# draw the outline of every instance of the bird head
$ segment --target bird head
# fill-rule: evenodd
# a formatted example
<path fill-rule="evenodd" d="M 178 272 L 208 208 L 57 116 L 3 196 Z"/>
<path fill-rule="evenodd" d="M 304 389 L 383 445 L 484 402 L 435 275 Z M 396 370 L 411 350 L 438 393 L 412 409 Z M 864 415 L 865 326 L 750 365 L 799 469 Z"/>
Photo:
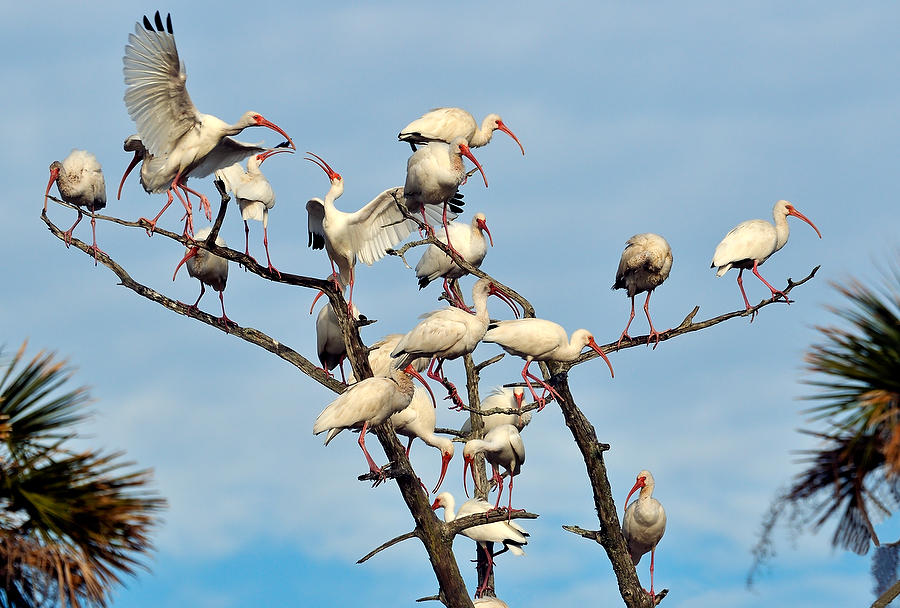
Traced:
<path fill-rule="evenodd" d="M 340 174 L 330 167 L 327 162 L 319 156 L 311 152 L 306 152 L 316 158 L 314 159 L 305 156 L 305 159 L 317 165 L 325 171 L 333 185 L 337 183 L 342 183 L 343 179 Z"/>
<path fill-rule="evenodd" d="M 57 180 L 61 169 L 63 165 L 58 161 L 54 161 L 49 167 L 50 177 L 47 186 L 45 194 L 44 205 L 44 210 L 46 210 L 47 200 L 48 195 L 53 183 Z"/>
<path fill-rule="evenodd" d="M 585 346 L 587 346 L 591 348 L 600 355 L 607 364 L 611 373 L 611 377 L 614 377 L 614 372 L 611 363 L 604 352 L 596 342 L 592 334 L 583 329 L 584 332 L 583 337 Z"/>
<path fill-rule="evenodd" d="M 525 154 L 524 149 L 521 143 L 512 131 L 508 128 L 500 117 L 499 115 L 493 114 L 493 130 L 500 130 L 504 132 L 514 139 L 519 146 L 521 151 L 524 156 Z"/>
<path fill-rule="evenodd" d="M 465 156 L 470 159 L 481 173 L 484 181 L 485 187 L 488 187 L 487 179 L 482 167 L 471 151 L 466 139 L 461 137 L 455 139 L 451 146 L 451 151 L 455 154 L 459 154 Z"/>
<path fill-rule="evenodd" d="M 482 213 L 476 213 L 473 219 L 474 219 L 476 226 L 481 230 L 487 233 L 491 246 L 493 246 L 492 236 L 486 222 L 486 216 Z"/>
<path fill-rule="evenodd" d="M 284 130 L 267 119 L 257 112 L 247 111 L 242 117 L 236 125 L 242 129 L 251 126 L 261 126 L 269 128 L 281 134 L 288 142 L 293 149 L 297 149 L 289 135 Z"/>
<path fill-rule="evenodd" d="M 407 374 L 419 380 L 419 381 L 425 388 L 428 392 L 431 397 L 432 402 L 434 407 L 436 408 L 436 400 L 434 394 L 425 380 L 415 369 L 410 362 L 403 371 Z"/>
<path fill-rule="evenodd" d="M 650 471 L 643 470 L 637 475 L 635 483 L 628 495 L 625 502 L 625 507 L 627 510 L 628 503 L 634 492 L 647 486 L 653 484 L 653 479 L 649 472 Z"/>
<path fill-rule="evenodd" d="M 794 206 L 786 201 L 779 201 L 779 203 L 785 202 L 784 209 L 785 215 L 792 215 L 797 217 L 811 226 L 816 232 L 820 239 L 823 237 L 817 227 L 805 216 L 798 211 L 796 209 Z"/>

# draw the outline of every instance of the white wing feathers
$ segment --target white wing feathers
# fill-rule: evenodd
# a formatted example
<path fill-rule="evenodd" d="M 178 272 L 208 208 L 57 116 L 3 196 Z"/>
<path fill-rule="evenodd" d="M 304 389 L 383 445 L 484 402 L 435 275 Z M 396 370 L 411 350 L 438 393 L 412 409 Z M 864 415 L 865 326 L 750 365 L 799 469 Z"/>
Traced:
<path fill-rule="evenodd" d="M 190 98 L 185 87 L 186 73 L 179 58 L 173 34 L 163 31 L 162 22 L 157 13 L 155 31 L 146 17 L 143 24 L 137 23 L 134 34 L 130 35 L 123 59 L 123 69 L 126 87 L 124 99 L 130 116 L 135 122 L 144 145 L 152 155 L 163 155 L 186 133 L 201 121 L 200 115 Z"/>
<path fill-rule="evenodd" d="M 353 214 L 348 222 L 347 233 L 351 246 L 357 253 L 357 258 L 368 266 L 385 256 L 385 250 L 393 247 L 408 237 L 418 226 L 414 221 L 406 219 L 398 205 L 403 203 L 403 187 L 396 187 L 384 191 L 372 201 Z"/>

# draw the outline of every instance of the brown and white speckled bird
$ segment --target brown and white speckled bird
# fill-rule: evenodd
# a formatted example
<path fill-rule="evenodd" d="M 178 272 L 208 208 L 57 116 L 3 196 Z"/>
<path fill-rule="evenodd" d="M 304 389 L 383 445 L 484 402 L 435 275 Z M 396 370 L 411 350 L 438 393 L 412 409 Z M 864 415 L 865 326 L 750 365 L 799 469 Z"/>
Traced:
<path fill-rule="evenodd" d="M 673 262 L 672 251 L 667 241 L 661 236 L 651 233 L 643 233 L 632 236 L 627 242 L 619 263 L 612 289 L 624 289 L 631 300 L 631 311 L 629 320 L 617 344 L 617 350 L 621 345 L 622 340 L 629 337 L 627 332 L 634 317 L 634 299 L 637 294 L 647 292 L 644 308 L 650 327 L 647 344 L 654 338 L 656 339 L 655 349 L 659 342 L 660 334 L 654 327 L 649 313 L 649 301 L 651 293 L 668 278 Z"/>
<path fill-rule="evenodd" d="M 650 573 L 651 577 L 650 596 L 655 597 L 653 584 L 655 549 L 664 534 L 666 525 L 666 516 L 662 505 L 652 495 L 655 484 L 654 479 L 648 470 L 642 470 L 637 476 L 636 481 L 625 501 L 626 505 L 623 520 L 623 531 L 633 563 L 637 565 L 643 555 L 649 551 L 651 555 Z M 628 506 L 628 501 L 633 493 L 640 488 L 639 498 Z"/>
<path fill-rule="evenodd" d="M 100 163 L 93 154 L 84 150 L 75 149 L 61 162 L 56 160 L 49 166 L 50 176 L 45 193 L 44 206 L 44 214 L 47 208 L 47 197 L 54 182 L 55 182 L 62 200 L 78 207 L 78 216 L 71 228 L 64 232 L 64 241 L 68 247 L 71 240 L 73 230 L 83 217 L 81 206 L 93 213 L 106 206 L 106 193 L 105 182 Z M 91 218 L 95 264 L 97 252 L 103 252 L 97 247 L 95 217 Z"/>
<path fill-rule="evenodd" d="M 228 273 L 228 260 L 212 253 L 195 245 L 187 248 L 184 258 L 177 264 L 173 277 L 174 281 L 178 271 L 182 265 L 186 263 L 189 276 L 199 279 L 201 286 L 200 294 L 191 308 L 196 309 L 205 291 L 205 285 L 208 285 L 218 292 L 223 313 L 218 322 L 224 325 L 235 324 L 227 316 L 225 312 L 223 294 L 226 286 Z M 195 242 L 204 242 L 211 233 L 211 228 L 207 227 L 197 231 L 194 237 Z M 218 247 L 226 247 L 226 241 L 218 234 L 215 242 Z"/>

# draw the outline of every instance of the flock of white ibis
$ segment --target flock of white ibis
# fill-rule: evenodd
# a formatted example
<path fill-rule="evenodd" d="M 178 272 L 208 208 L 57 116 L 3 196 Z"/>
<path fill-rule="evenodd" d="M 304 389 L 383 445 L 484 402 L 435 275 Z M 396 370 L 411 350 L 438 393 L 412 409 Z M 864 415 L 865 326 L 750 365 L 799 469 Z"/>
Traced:
<path fill-rule="evenodd" d="M 342 212 L 334 206 L 344 189 L 343 177 L 316 153 L 306 158 L 326 172 L 330 186 L 324 197 L 307 201 L 309 247 L 326 250 L 336 286 L 349 289 L 348 313 L 360 317 L 352 301 L 357 259 L 371 265 L 417 229 L 437 238 L 452 253 L 430 244 L 414 270 L 420 289 L 441 277 L 449 307 L 427 313 L 407 334 L 390 334 L 372 345 L 368 356 L 375 377 L 358 380 L 344 375 L 345 342 L 330 303 L 321 310 L 316 322 L 318 359 L 326 373 L 338 366 L 349 387 L 320 413 L 313 426 L 314 434 L 327 432 L 326 445 L 344 429 L 359 429 L 359 444 L 377 484 L 386 476 L 365 447 L 366 431 L 390 420 L 396 432 L 408 438 L 407 455 L 416 436 L 441 452 L 441 473 L 433 493 L 439 489 L 454 453 L 453 441 L 435 433 L 435 398 L 421 372 L 443 384 L 457 409 L 477 408 L 477 403 L 467 405 L 443 371 L 444 362 L 473 352 L 480 343 L 493 343 L 526 362 L 520 374 L 540 412 L 549 397 L 563 399 L 548 381 L 528 371 L 532 361 L 572 362 L 588 347 L 600 355 L 615 375 L 610 361 L 589 330 L 578 329 L 569 336 L 563 327 L 547 319 L 520 318 L 515 304 L 491 278 L 478 278 L 472 289 L 473 309 L 466 304 L 458 283 L 467 273 L 459 261 L 479 269 L 493 240 L 483 213 L 476 213 L 470 222 L 450 222 L 463 211 L 459 189 L 477 169 L 487 187 L 487 176 L 470 149 L 487 145 L 496 129 L 510 135 L 524 153 L 523 145 L 497 114 L 489 114 L 479 126 L 471 114 L 458 108 L 436 108 L 406 126 L 397 136 L 412 147 L 403 186 L 390 187 L 355 212 Z M 170 15 L 163 21 L 158 11 L 153 20 L 144 17 L 130 34 L 124 55 L 125 105 L 138 130 L 124 141 L 124 150 L 135 153 L 120 182 L 117 198 L 130 171 L 141 162 L 140 182 L 146 193 L 167 193 L 163 209 L 152 219 L 140 218 L 151 236 L 163 213 L 176 196 L 185 208 L 183 235 L 191 242 L 174 273 L 183 265 L 202 285 L 195 309 L 208 286 L 218 291 L 223 314 L 218 320 L 227 327 L 234 323 L 225 315 L 224 296 L 229 262 L 199 246 L 210 236 L 210 227 L 195 231 L 190 196 L 196 197 L 209 221 L 212 215 L 206 195 L 187 186 L 187 179 L 216 175 L 236 199 L 245 228 L 245 255 L 250 256 L 248 219 L 261 220 L 268 270 L 277 277 L 268 248 L 268 214 L 275 204 L 275 191 L 259 168 L 269 157 L 297 149 L 286 131 L 256 112 L 247 112 L 233 125 L 197 110 L 187 93 L 185 69 L 177 51 Z M 463 483 L 479 452 L 491 464 L 498 494 L 494 506 L 482 499 L 469 500 L 456 512 L 452 494 L 438 494 L 432 508 L 444 508 L 444 520 L 498 509 L 506 476 L 509 480 L 507 512 L 512 515 L 512 485 L 526 459 L 521 433 L 532 417 L 531 412 L 522 412 L 525 390 L 520 386 L 498 389 L 480 403 L 483 409 L 500 408 L 506 411 L 484 417 L 480 435 L 468 421 L 460 431 L 464 446 Z M 743 288 L 742 271 L 749 268 L 769 289 L 773 298 L 789 298 L 759 275 L 758 267 L 788 242 L 788 215 L 802 219 L 822 237 L 815 225 L 788 202 L 780 199 L 773 209 L 774 225 L 761 219 L 743 222 L 730 231 L 716 248 L 711 262 L 718 276 L 738 267 L 737 281 L 747 310 L 753 309 Z M 668 278 L 674 260 L 668 242 L 658 234 L 644 233 L 628 238 L 612 287 L 625 289 L 632 309 L 615 349 L 629 336 L 636 294 L 647 292 L 644 308 L 650 330 L 646 343 L 657 347 L 665 333 L 655 329 L 649 313 L 650 294 Z M 106 206 L 105 183 L 99 162 L 91 153 L 76 149 L 64 160 L 51 163 L 43 210 L 54 182 L 62 199 L 79 210 L 75 224 L 63 234 L 67 247 L 84 209 L 91 213 L 94 258 L 103 251 L 97 247 L 95 213 Z M 665 511 L 652 494 L 655 480 L 647 470 L 640 472 L 625 504 L 638 489 L 639 497 L 624 510 L 623 531 L 634 564 L 650 551 L 650 596 L 654 596 L 654 551 L 665 530 Z M 482 546 L 493 569 L 493 556 L 485 543 L 496 542 L 520 556 L 529 535 L 508 516 L 506 521 L 472 527 L 461 532 Z M 287 140 L 273 147 L 242 143 L 230 137 L 253 125 L 272 129 Z M 494 294 L 511 306 L 516 319 L 492 321 L 486 302 Z M 507 605 L 498 599 L 482 598 L 481 605 Z M 421 381 L 431 397 L 411 383 L 413 377 Z M 486 576 L 475 595 L 480 597 L 488 581 Z M 467 174 L 464 157 L 476 166 Z M 220 235 L 215 245 L 226 247 Z"/>

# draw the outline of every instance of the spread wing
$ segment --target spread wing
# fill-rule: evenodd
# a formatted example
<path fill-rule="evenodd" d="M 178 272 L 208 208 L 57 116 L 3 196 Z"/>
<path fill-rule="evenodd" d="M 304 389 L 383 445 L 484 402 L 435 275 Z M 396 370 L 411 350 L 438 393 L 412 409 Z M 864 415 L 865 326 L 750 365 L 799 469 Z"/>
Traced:
<path fill-rule="evenodd" d="M 239 141 L 225 136 L 209 154 L 205 156 L 195 169 L 191 171 L 191 177 L 201 178 L 212 174 L 218 167 L 240 162 L 249 156 L 262 153 L 271 148 L 262 147 L 261 143 L 253 144 Z"/>
<path fill-rule="evenodd" d="M 126 88 L 124 99 L 129 115 L 135 122 L 144 145 L 150 153 L 157 156 L 166 154 L 177 141 L 201 121 L 200 115 L 190 98 L 185 87 L 186 75 L 183 63 L 180 61 L 172 32 L 171 17 L 167 16 L 165 29 L 158 11 L 153 25 L 147 17 L 135 25 L 135 34 L 130 34 L 123 59 L 123 69 Z"/>
<path fill-rule="evenodd" d="M 308 246 L 314 249 L 323 249 L 325 244 L 325 233 L 323 225 L 325 214 L 324 202 L 318 198 L 313 198 L 307 202 L 306 207 L 308 214 L 308 229 L 309 235 Z"/>
<path fill-rule="evenodd" d="M 369 266 L 385 255 L 385 251 L 403 241 L 418 226 L 414 221 L 406 218 L 400 206 L 404 200 L 402 187 L 394 187 L 383 192 L 370 202 L 348 218 L 347 233 L 352 245 L 359 259 Z"/>

